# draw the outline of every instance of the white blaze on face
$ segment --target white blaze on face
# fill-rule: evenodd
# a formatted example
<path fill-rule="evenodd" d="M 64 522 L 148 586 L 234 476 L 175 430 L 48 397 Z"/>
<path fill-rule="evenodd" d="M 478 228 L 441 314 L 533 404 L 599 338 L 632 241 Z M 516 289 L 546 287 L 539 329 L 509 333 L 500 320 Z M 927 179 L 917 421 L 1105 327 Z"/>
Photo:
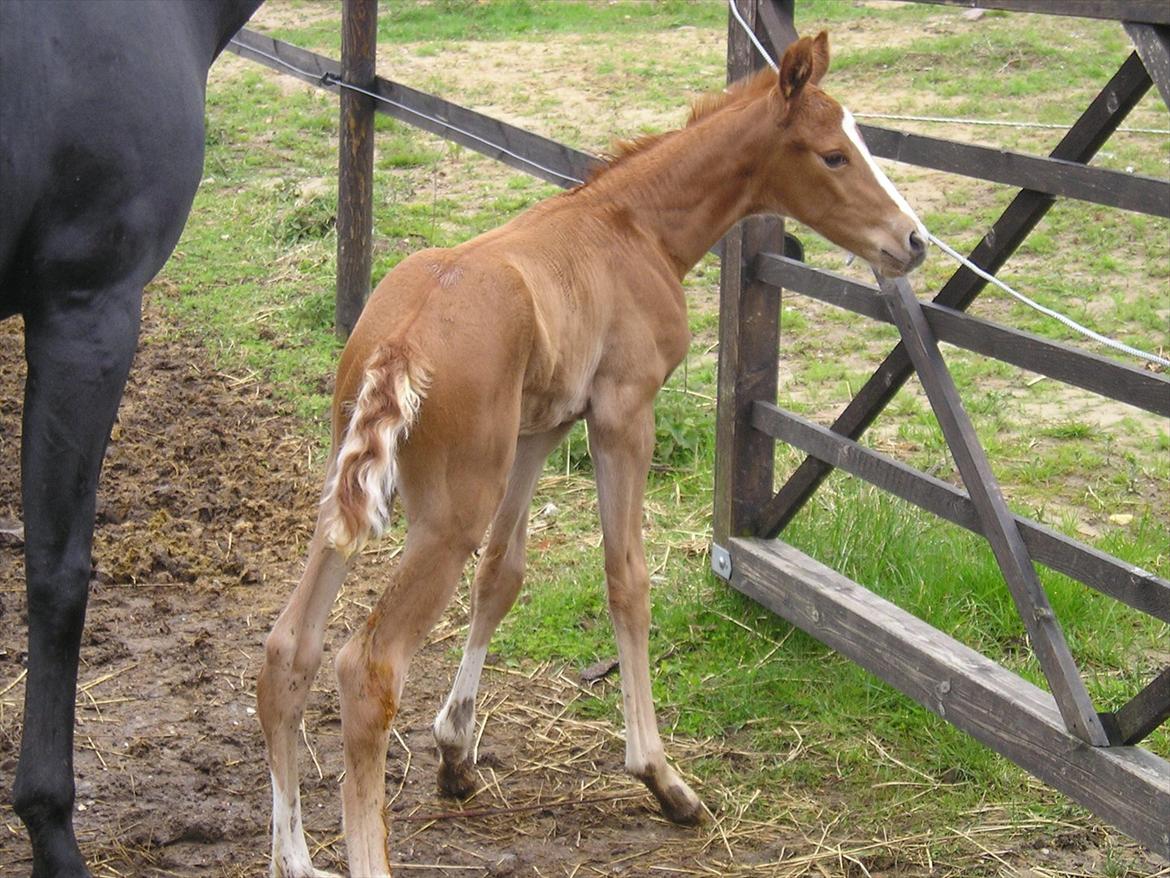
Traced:
<path fill-rule="evenodd" d="M 918 234 L 924 242 L 929 241 L 929 234 L 924 225 L 902 195 L 895 187 L 875 161 L 864 142 L 857 127 L 854 117 L 847 109 L 843 108 L 842 128 L 845 134 L 865 160 L 870 170 L 883 189 L 903 212 L 913 219 L 917 227 Z"/>

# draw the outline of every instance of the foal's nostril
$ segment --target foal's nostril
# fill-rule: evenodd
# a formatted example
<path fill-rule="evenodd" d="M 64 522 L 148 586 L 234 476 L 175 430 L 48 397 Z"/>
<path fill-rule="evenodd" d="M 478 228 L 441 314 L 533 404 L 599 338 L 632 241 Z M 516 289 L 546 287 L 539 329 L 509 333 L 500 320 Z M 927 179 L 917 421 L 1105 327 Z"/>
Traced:
<path fill-rule="evenodd" d="M 924 254 L 926 247 L 925 242 L 917 231 L 912 231 L 909 236 L 908 243 L 911 254 L 915 257 Z"/>

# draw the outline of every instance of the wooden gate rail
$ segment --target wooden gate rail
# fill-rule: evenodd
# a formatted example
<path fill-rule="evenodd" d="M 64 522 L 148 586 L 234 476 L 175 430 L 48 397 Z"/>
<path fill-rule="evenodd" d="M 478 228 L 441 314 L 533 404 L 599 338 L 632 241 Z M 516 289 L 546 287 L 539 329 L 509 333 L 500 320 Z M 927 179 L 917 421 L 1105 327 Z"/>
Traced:
<path fill-rule="evenodd" d="M 561 186 L 573 185 L 584 178 L 598 159 L 587 153 L 436 96 L 376 75 L 370 90 L 386 101 L 371 100 L 374 111 L 422 129 L 532 175 Z M 245 28 L 241 30 L 227 48 L 241 56 L 335 94 L 343 90 L 339 83 L 341 68 L 337 60 Z"/>
<path fill-rule="evenodd" d="M 1170 763 L 1135 745 L 1170 716 L 1170 668 L 1161 672 L 1118 712 L 1097 715 L 1034 568 L 1035 559 L 1163 621 L 1170 621 L 1170 582 L 1009 511 L 939 350 L 940 339 L 1162 415 L 1170 415 L 1170 382 L 1164 377 L 963 313 L 986 283 L 966 267 L 956 271 L 930 303 L 920 303 L 904 280 L 869 286 L 774 254 L 777 226 L 750 219 L 728 243 L 722 292 L 713 569 L 736 587 L 901 689 L 913 698 L 1096 812 L 1165 857 L 1170 858 Z M 789 546 L 773 541 L 834 467 L 853 474 L 988 539 L 1053 695 L 1043 691 Z M 1170 94 L 1170 12 L 1147 3 L 1030 4 L 980 1 L 979 6 L 1124 18 L 1136 48 L 1046 159 L 866 126 L 864 134 L 874 153 L 910 163 L 1023 187 L 969 258 L 991 272 L 1001 268 L 1060 195 L 1163 217 L 1170 216 L 1170 183 L 1087 167 L 1091 159 L 1156 80 L 1161 94 Z M 775 405 L 780 286 L 899 327 L 902 339 L 830 428 L 821 427 Z M 963 491 L 856 442 L 914 371 L 918 373 L 967 489 Z M 737 0 L 737 7 L 756 33 L 781 46 L 792 27 L 793 2 Z M 778 492 L 772 493 L 774 444 L 779 438 L 810 455 Z M 748 38 L 730 31 L 728 68 L 741 74 Z"/>
<path fill-rule="evenodd" d="M 980 535 L 984 532 L 976 510 L 967 493 L 948 483 L 862 445 L 768 402 L 758 401 L 752 406 L 751 423 L 755 430 L 805 452 L 939 517 Z M 1016 525 L 1034 560 L 1151 616 L 1170 623 L 1170 582 L 1023 516 L 1015 516 Z"/>
<path fill-rule="evenodd" d="M 1157 374 L 1021 330 L 1008 327 L 938 304 L 927 302 L 922 305 L 932 328 L 941 340 L 958 346 L 1134 406 L 1155 414 L 1170 417 L 1170 382 Z M 759 254 L 752 268 L 753 275 L 766 283 L 787 289 L 886 323 L 894 322 L 878 289 L 827 270 L 813 268 L 793 259 L 775 254 Z"/>
<path fill-rule="evenodd" d="M 1170 216 L 1170 182 L 1147 176 L 1088 166 L 1072 161 L 1034 156 L 1011 151 L 969 144 L 863 124 L 858 124 L 866 143 L 874 155 L 914 165 L 1059 196 L 1091 201 L 1102 205 L 1164 217 Z"/>
<path fill-rule="evenodd" d="M 1130 22 L 1134 21 L 1158 24 L 1170 24 L 1170 8 L 1161 0 L 1061 0 L 912 0 L 910 1 L 962 7 L 977 7 L 985 9 L 1025 12 Z"/>

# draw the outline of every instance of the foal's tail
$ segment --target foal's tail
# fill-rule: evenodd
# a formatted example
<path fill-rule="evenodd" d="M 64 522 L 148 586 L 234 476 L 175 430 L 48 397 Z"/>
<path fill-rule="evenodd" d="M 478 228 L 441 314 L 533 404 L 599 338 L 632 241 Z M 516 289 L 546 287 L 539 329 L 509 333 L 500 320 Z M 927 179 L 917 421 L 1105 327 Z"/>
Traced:
<path fill-rule="evenodd" d="M 322 501 L 322 511 L 327 543 L 348 557 L 361 550 L 371 534 L 380 535 L 389 522 L 397 478 L 397 449 L 417 419 L 429 378 L 416 353 L 405 344 L 390 344 L 379 347 L 368 360 Z"/>

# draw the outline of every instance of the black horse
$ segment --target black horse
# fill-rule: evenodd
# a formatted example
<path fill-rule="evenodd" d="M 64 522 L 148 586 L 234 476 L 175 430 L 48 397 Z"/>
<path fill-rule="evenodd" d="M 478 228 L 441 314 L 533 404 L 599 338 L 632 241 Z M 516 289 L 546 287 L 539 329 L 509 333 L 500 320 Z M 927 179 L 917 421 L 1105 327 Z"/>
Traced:
<path fill-rule="evenodd" d="M 210 64 L 263 0 L 0 0 L 0 317 L 23 315 L 27 366 L 21 454 L 29 635 L 23 738 L 12 803 L 31 836 L 34 877 L 87 875 L 73 832 L 73 729 L 79 646 L 87 603 L 96 488 L 103 456 L 137 342 L 143 288 L 168 258 L 184 226 L 203 167 L 205 81 Z"/>

